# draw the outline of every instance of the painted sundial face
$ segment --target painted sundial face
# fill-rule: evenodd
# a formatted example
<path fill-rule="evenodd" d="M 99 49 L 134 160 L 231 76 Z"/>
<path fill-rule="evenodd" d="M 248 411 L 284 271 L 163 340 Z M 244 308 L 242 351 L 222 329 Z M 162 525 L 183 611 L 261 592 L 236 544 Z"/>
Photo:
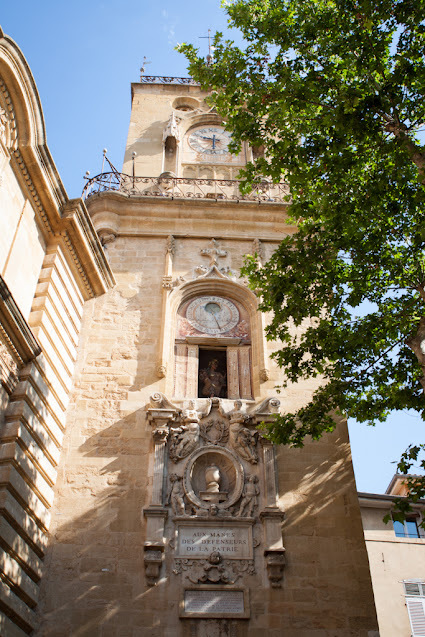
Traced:
<path fill-rule="evenodd" d="M 201 154 L 211 156 L 223 156 L 230 155 L 228 148 L 232 135 L 221 127 L 215 126 L 207 126 L 192 131 L 189 135 L 188 142 L 192 149 Z"/>
<path fill-rule="evenodd" d="M 238 324 L 239 320 L 239 312 L 236 306 L 228 299 L 222 297 L 212 296 L 205 296 L 194 299 L 188 306 L 186 312 L 186 318 L 195 329 L 201 332 L 213 335 L 221 334 L 230 330 Z"/>

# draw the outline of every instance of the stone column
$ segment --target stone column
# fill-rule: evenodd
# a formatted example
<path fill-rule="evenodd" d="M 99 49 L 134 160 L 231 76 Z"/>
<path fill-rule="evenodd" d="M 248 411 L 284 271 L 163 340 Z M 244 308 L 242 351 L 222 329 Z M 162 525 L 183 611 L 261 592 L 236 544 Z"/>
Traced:
<path fill-rule="evenodd" d="M 170 423 L 174 422 L 179 412 L 163 395 L 158 393 L 151 398 L 151 404 L 155 407 L 147 409 L 147 418 L 153 428 L 152 434 L 154 443 L 154 463 L 151 504 L 143 509 L 143 513 L 146 519 L 146 538 L 144 544 L 144 557 L 146 581 L 149 586 L 155 585 L 159 578 L 165 546 L 164 541 L 164 528 L 168 512 L 164 505 L 164 494 L 163 489 L 166 464 L 166 446 Z"/>
<path fill-rule="evenodd" d="M 240 389 L 240 397 L 243 399 L 252 399 L 251 374 L 250 347 L 243 346 L 239 348 L 239 367 Z"/>
<path fill-rule="evenodd" d="M 270 507 L 275 508 L 277 507 L 277 494 L 276 475 L 275 454 L 275 450 L 270 441 L 262 437 L 261 440 L 263 456 L 264 470 L 265 497 L 266 503 L 266 508 Z"/>
<path fill-rule="evenodd" d="M 260 519 L 262 520 L 264 532 L 264 552 L 269 580 L 273 588 L 279 588 L 282 584 L 284 565 L 285 567 L 285 549 L 283 545 L 282 532 L 282 523 L 284 518 L 284 514 L 278 507 L 277 477 L 276 473 L 275 450 L 274 446 L 266 438 L 261 438 L 262 449 L 263 453 L 265 495 L 265 508 L 260 514 Z"/>
<path fill-rule="evenodd" d="M 153 431 L 154 447 L 154 470 L 151 506 L 163 506 L 163 485 L 164 479 L 165 457 L 166 444 L 168 436 L 168 427 L 158 427 Z"/>
<path fill-rule="evenodd" d="M 234 399 L 239 398 L 239 372 L 238 351 L 238 347 L 227 347 L 227 381 L 228 399 Z"/>
<path fill-rule="evenodd" d="M 189 397 L 194 398 L 198 396 L 198 382 L 199 360 L 199 349 L 198 345 L 188 345 L 187 352 L 187 367 L 186 390 L 186 396 Z"/>
<path fill-rule="evenodd" d="M 167 367 L 169 347 L 169 328 L 171 317 L 170 318 L 169 295 L 173 288 L 172 272 L 173 268 L 173 259 L 175 251 L 175 240 L 173 236 L 169 235 L 166 241 L 164 273 L 162 284 L 163 291 L 162 300 L 160 331 L 159 348 L 160 354 L 157 367 L 157 373 L 159 378 L 166 377 L 168 371 Z"/>

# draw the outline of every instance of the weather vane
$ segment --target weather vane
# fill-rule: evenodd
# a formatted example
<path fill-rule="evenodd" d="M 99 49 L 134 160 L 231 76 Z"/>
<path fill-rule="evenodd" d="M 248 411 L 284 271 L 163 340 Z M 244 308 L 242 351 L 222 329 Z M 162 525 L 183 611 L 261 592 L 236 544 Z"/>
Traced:
<path fill-rule="evenodd" d="M 146 69 L 145 68 L 147 64 L 151 64 L 151 61 L 148 61 L 146 56 L 144 56 L 142 66 L 140 69 L 140 79 L 142 82 L 142 78 L 145 73 Z"/>
<path fill-rule="evenodd" d="M 200 39 L 208 39 L 208 54 L 206 58 L 207 62 L 207 65 L 211 65 L 213 58 L 212 52 L 214 51 L 214 47 L 211 44 L 211 29 L 208 29 L 208 36 L 199 36 Z"/>

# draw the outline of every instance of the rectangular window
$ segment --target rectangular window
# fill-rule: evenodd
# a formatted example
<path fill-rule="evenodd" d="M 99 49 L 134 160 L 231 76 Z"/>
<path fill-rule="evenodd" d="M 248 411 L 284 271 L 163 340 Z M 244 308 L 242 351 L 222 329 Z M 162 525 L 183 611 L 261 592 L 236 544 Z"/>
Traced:
<path fill-rule="evenodd" d="M 205 349 L 199 348 L 199 365 L 198 396 L 203 398 L 216 397 L 227 398 L 227 362 L 226 349 Z"/>
<path fill-rule="evenodd" d="M 421 538 L 417 522 L 417 518 L 413 517 L 407 517 L 404 522 L 393 520 L 393 525 L 396 537 L 417 538 Z"/>
<path fill-rule="evenodd" d="M 420 581 L 407 581 L 403 583 L 406 599 L 406 604 L 409 616 L 413 637 L 425 637 L 425 584 Z"/>

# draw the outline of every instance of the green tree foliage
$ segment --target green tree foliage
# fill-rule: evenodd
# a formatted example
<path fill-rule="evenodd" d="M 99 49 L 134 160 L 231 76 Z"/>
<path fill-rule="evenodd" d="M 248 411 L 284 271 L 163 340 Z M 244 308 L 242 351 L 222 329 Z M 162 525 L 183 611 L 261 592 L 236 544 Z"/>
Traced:
<path fill-rule="evenodd" d="M 212 101 L 233 135 L 234 150 L 247 141 L 261 156 L 244 171 L 245 188 L 266 177 L 288 181 L 292 195 L 289 212 L 298 225 L 298 234 L 286 237 L 268 263 L 261 268 L 254 257 L 245 266 L 252 286 L 262 298 L 261 309 L 273 315 L 266 336 L 283 344 L 275 356 L 289 383 L 319 375 L 323 380 L 310 403 L 293 413 L 281 415 L 271 427 L 270 434 L 275 442 L 301 446 L 307 434 L 316 439 L 334 428 L 333 412 L 344 412 L 360 421 L 383 422 L 392 409 L 412 409 L 423 413 L 425 378 L 425 148 L 417 137 L 425 118 L 425 4 L 423 0 L 235 0 L 226 6 L 231 25 L 243 32 L 244 46 L 238 46 L 216 34 L 214 64 L 208 66 L 190 44 L 179 47 L 189 59 L 191 75 L 212 93 Z M 308 327 L 301 334 L 292 328 L 308 323 Z"/>

